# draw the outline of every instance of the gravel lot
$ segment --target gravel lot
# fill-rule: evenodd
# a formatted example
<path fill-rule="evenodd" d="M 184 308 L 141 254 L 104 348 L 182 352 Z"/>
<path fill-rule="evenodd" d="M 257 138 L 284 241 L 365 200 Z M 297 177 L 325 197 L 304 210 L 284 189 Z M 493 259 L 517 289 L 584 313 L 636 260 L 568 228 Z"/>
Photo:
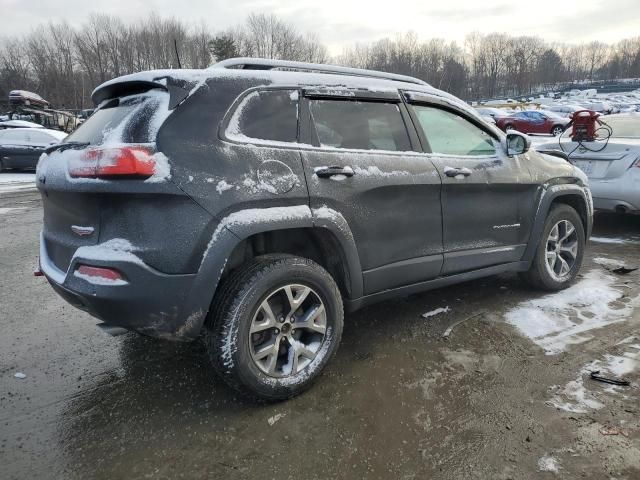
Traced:
<path fill-rule="evenodd" d="M 628 267 L 640 266 L 640 217 L 597 216 L 594 242 L 590 243 L 580 284 L 589 291 L 569 306 L 522 285 L 514 274 L 493 277 L 373 306 L 347 317 L 343 342 L 337 356 L 310 392 L 283 404 L 257 405 L 241 400 L 212 376 L 201 344 L 171 344 L 131 334 L 112 338 L 95 328 L 96 320 L 64 303 L 43 279 L 31 275 L 37 261 L 37 240 L 42 213 L 37 192 L 23 189 L 0 193 L 0 426 L 0 477 L 7 479 L 48 478 L 89 479 L 259 478 L 488 479 L 579 478 L 640 479 L 640 303 L 640 270 L 624 275 L 609 272 L 623 263 Z M 530 338 L 506 321 L 526 308 L 582 326 L 603 318 L 606 326 L 564 338 L 566 348 L 545 355 L 543 338 Z M 609 376 L 616 372 L 632 383 L 618 388 L 591 380 L 587 372 L 598 367 Z M 447 306 L 448 310 L 423 319 L 422 314 Z M 467 318 L 453 328 L 448 339 L 442 337 L 447 328 Z M 614 297 L 602 300 L 603 291 Z"/>

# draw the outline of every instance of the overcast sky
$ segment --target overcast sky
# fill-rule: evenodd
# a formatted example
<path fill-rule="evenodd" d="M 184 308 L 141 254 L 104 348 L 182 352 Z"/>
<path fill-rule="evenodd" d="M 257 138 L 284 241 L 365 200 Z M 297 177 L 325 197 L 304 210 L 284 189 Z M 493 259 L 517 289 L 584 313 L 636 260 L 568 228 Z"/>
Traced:
<path fill-rule="evenodd" d="M 120 16 L 124 21 L 134 21 L 154 11 L 162 16 L 174 16 L 187 21 L 204 22 L 213 30 L 222 30 L 240 23 L 250 12 L 273 13 L 299 26 L 300 30 L 315 32 L 334 54 L 341 53 L 342 47 L 357 42 L 367 42 L 413 30 L 423 39 L 434 37 L 462 41 L 466 34 L 473 31 L 536 35 L 552 41 L 575 42 L 596 40 L 614 42 L 622 38 L 640 35 L 640 0 L 538 0 L 526 2 L 510 0 L 318 0 L 110 0 L 0 0 L 0 36 L 28 32 L 42 22 L 67 20 L 71 25 L 79 25 L 93 12 L 107 13 Z"/>

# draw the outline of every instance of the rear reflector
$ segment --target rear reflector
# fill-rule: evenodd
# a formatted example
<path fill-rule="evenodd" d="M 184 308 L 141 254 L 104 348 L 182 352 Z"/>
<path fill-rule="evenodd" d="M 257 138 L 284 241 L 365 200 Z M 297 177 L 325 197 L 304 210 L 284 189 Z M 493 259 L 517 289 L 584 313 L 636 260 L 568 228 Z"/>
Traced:
<path fill-rule="evenodd" d="M 148 148 L 140 146 L 127 146 L 129 147 L 106 148 L 96 148 L 85 150 L 69 160 L 69 173 L 71 177 L 80 178 L 108 178 L 112 177 L 141 178 L 148 178 L 155 173 L 156 164 L 153 158 L 153 152 Z"/>
<path fill-rule="evenodd" d="M 122 275 L 118 270 L 110 268 L 89 266 L 81 264 L 74 272 L 74 276 L 78 277 L 95 284 L 118 285 L 126 284 L 127 283 Z"/>

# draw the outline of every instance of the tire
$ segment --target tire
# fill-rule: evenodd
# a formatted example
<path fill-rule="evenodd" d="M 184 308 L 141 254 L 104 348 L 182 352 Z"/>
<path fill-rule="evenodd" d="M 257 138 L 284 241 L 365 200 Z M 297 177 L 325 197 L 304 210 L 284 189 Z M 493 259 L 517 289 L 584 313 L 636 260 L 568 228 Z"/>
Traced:
<path fill-rule="evenodd" d="M 507 130 L 511 130 L 515 129 L 513 125 L 512 124 L 508 124 L 506 125 L 505 126 L 505 132 L 509 131 Z"/>
<path fill-rule="evenodd" d="M 550 133 L 554 136 L 559 136 L 564 132 L 564 128 L 562 126 L 558 125 L 557 125 L 552 128 Z"/>
<path fill-rule="evenodd" d="M 585 245 L 585 235 L 582 221 L 576 210 L 565 204 L 555 204 L 548 214 L 538 246 L 531 266 L 528 271 L 521 274 L 521 278 L 534 287 L 540 289 L 550 291 L 557 291 L 569 287 L 575 279 L 582 265 Z M 574 230 L 564 241 L 562 239 L 568 231 L 566 222 L 572 226 Z M 568 250 L 573 250 L 573 261 L 569 261 L 571 254 Z M 556 233 L 558 237 L 557 241 L 553 239 Z M 558 230 L 551 234 L 557 226 Z"/>
<path fill-rule="evenodd" d="M 294 256 L 271 255 L 257 258 L 232 273 L 220 287 L 205 326 L 204 340 L 215 371 L 229 385 L 242 394 L 257 400 L 276 401 L 294 397 L 310 387 L 337 350 L 342 334 L 344 317 L 342 299 L 336 283 L 328 272 L 311 260 Z M 302 322 L 305 316 L 311 320 Z M 271 311 L 270 317 L 266 308 Z"/>

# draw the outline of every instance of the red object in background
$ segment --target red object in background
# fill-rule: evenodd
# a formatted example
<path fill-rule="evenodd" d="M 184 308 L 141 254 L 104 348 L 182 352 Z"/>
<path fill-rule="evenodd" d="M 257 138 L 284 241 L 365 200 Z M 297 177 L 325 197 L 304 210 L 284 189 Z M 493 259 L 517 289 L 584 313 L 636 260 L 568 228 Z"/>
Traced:
<path fill-rule="evenodd" d="M 590 141 L 594 141 L 596 137 L 596 133 L 599 113 L 589 110 L 580 110 L 573 113 L 571 117 L 572 121 L 572 128 L 571 137 L 573 142 Z"/>
<path fill-rule="evenodd" d="M 495 117 L 496 125 L 504 131 L 511 129 L 527 134 L 549 134 L 558 135 L 563 132 L 569 122 L 568 119 L 557 116 L 553 116 L 549 113 L 536 111 L 522 111 L 501 117 Z"/>

